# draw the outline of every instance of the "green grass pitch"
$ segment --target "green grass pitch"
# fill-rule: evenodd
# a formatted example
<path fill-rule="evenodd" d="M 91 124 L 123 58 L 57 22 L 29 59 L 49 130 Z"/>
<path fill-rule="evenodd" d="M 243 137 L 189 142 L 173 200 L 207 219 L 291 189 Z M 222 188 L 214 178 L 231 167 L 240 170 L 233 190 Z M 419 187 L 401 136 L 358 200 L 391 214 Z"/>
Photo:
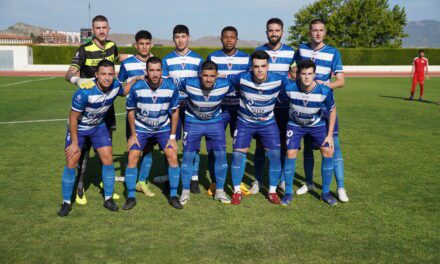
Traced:
<path fill-rule="evenodd" d="M 63 152 L 66 121 L 9 124 L 4 122 L 35 120 L 62 119 L 67 117 L 74 88 L 61 78 L 27 77 L 0 77 L 0 262 L 67 263 L 75 262 L 90 263 L 234 263 L 440 263 L 440 229 L 439 197 L 440 189 L 440 106 L 436 104 L 440 97 L 440 78 L 432 78 L 426 82 L 424 102 L 402 100 L 409 95 L 410 78 L 347 78 L 345 88 L 334 92 L 340 121 L 340 138 L 344 156 L 346 185 L 350 203 L 329 207 L 312 194 L 295 196 L 293 204 L 286 208 L 270 204 L 262 194 L 245 197 L 241 206 L 223 206 L 209 198 L 203 189 L 202 194 L 194 195 L 184 210 L 178 211 L 169 206 L 158 185 L 152 188 L 157 195 L 152 199 L 138 194 L 138 204 L 132 211 L 112 213 L 103 208 L 101 194 L 97 185 L 100 169 L 93 152 L 88 173 L 91 182 L 87 192 L 88 202 L 86 206 L 73 205 L 73 210 L 67 219 L 56 216 L 61 200 L 61 174 L 65 162 Z M 124 164 L 125 155 L 124 114 L 117 116 L 118 129 L 114 137 L 114 157 L 118 175 Z M 165 170 L 161 154 L 156 151 L 151 177 L 164 174 Z M 204 149 L 201 153 L 200 179 L 203 187 L 207 189 L 206 154 Z M 302 157 L 297 163 L 295 190 L 303 183 Z M 320 153 L 315 151 L 315 183 L 320 184 Z M 253 178 L 253 162 L 249 154 L 245 179 L 249 183 Z M 125 98 L 117 98 L 116 113 L 124 113 Z M 123 194 L 122 183 L 116 183 L 116 193 Z M 231 141 L 228 137 L 228 152 L 231 152 Z M 122 207 L 123 199 L 117 202 Z M 331 190 L 335 190 L 334 179 Z"/>

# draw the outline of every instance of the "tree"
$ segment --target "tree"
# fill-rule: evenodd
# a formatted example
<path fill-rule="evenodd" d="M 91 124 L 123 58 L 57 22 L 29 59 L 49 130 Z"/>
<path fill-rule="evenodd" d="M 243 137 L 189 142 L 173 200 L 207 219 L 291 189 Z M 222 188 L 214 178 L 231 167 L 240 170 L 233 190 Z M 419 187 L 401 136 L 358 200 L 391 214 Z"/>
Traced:
<path fill-rule="evenodd" d="M 32 43 L 36 43 L 36 38 L 34 34 L 32 33 L 31 32 L 30 37 L 32 41 Z"/>
<path fill-rule="evenodd" d="M 320 0 L 307 6 L 294 15 L 294 25 L 289 28 L 289 34 L 288 39 L 293 46 L 297 46 L 301 43 L 309 41 L 308 33 L 310 21 L 314 19 L 319 18 L 325 21 L 327 30 L 326 43 L 339 47 L 367 47 L 371 48 L 380 47 L 400 47 L 402 43 L 402 38 L 408 36 L 402 31 L 406 23 L 406 13 L 404 8 L 396 5 L 390 10 L 388 0 Z"/>

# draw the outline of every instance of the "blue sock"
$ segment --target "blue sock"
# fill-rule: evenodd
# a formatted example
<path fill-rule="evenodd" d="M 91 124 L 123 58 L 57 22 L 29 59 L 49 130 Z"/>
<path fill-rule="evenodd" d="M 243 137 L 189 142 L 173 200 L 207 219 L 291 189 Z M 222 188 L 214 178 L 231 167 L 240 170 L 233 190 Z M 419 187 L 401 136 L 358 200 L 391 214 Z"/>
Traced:
<path fill-rule="evenodd" d="M 285 190 L 285 194 L 293 194 L 293 184 L 295 171 L 296 163 L 296 158 L 289 159 L 286 155 L 284 165 L 284 173 L 285 185 L 286 189 Z"/>
<path fill-rule="evenodd" d="M 330 187 L 332 179 L 333 173 L 333 158 L 327 158 L 323 157 L 322 160 L 321 172 L 322 174 L 322 193 L 329 193 L 330 191 Z"/>
<path fill-rule="evenodd" d="M 145 182 L 148 179 L 152 163 L 152 152 L 149 152 L 144 156 L 142 160 L 139 175 L 139 179 L 137 180 Z"/>
<path fill-rule="evenodd" d="M 264 148 L 259 148 L 258 146 L 255 150 L 254 157 L 254 166 L 256 181 L 257 179 L 260 184 L 262 183 L 262 177 L 264 172 L 264 168 L 266 156 L 265 157 L 266 154 Z"/>
<path fill-rule="evenodd" d="M 285 165 L 286 149 L 281 149 L 280 162 L 281 160 L 281 169 L 280 182 L 285 182 L 284 169 L 283 169 Z"/>
<path fill-rule="evenodd" d="M 238 186 L 241 184 L 245 168 L 246 160 L 246 153 L 241 152 L 237 151 L 233 151 L 232 156 L 231 172 L 232 176 L 232 180 L 233 186 Z"/>
<path fill-rule="evenodd" d="M 303 164 L 304 166 L 305 180 L 307 184 L 312 185 L 313 185 L 313 176 L 314 162 L 313 143 L 311 138 L 309 137 L 304 137 L 304 150 L 303 154 L 304 158 Z"/>
<path fill-rule="evenodd" d="M 280 149 L 270 149 L 266 151 L 270 162 L 269 167 L 269 186 L 277 186 L 280 178 L 281 170 Z"/>
<path fill-rule="evenodd" d="M 168 169 L 169 180 L 170 190 L 170 197 L 176 197 L 177 195 L 177 190 L 179 185 L 180 175 L 180 170 L 179 166 L 175 167 L 173 167 L 169 166 Z"/>
<path fill-rule="evenodd" d="M 333 165 L 333 169 L 336 179 L 337 184 L 337 188 L 344 188 L 344 166 L 341 149 L 340 146 L 339 138 L 338 137 L 334 137 L 334 146 Z"/>
<path fill-rule="evenodd" d="M 228 166 L 226 159 L 226 151 L 214 151 L 215 161 L 215 169 L 216 185 L 216 189 L 223 189 L 225 183 Z"/>
<path fill-rule="evenodd" d="M 215 159 L 214 151 L 209 151 L 208 154 L 208 165 L 209 173 L 211 178 L 211 182 L 214 183 L 216 183 L 215 164 L 216 160 Z"/>
<path fill-rule="evenodd" d="M 64 170 L 62 176 L 62 184 L 61 182 L 63 201 L 70 203 L 71 203 L 71 196 L 73 191 L 75 180 L 76 175 L 75 174 L 76 168 L 69 168 L 65 165 Z"/>
<path fill-rule="evenodd" d="M 136 180 L 138 172 L 138 171 L 137 167 L 131 168 L 127 167 L 126 170 L 125 175 L 125 179 L 128 196 L 128 198 L 133 198 L 135 197 L 136 185 Z"/>
<path fill-rule="evenodd" d="M 198 178 L 198 176 L 199 169 L 200 157 L 199 153 L 196 153 L 194 158 L 194 162 L 192 176 L 197 176 Z"/>
<path fill-rule="evenodd" d="M 190 188 L 190 183 L 192 175 L 193 169 L 193 164 L 196 153 L 195 151 L 189 152 L 185 151 L 184 153 L 183 151 L 183 157 L 181 167 L 181 171 L 182 183 L 183 189 L 189 190 Z"/>
<path fill-rule="evenodd" d="M 112 197 L 114 191 L 115 173 L 115 169 L 113 164 L 111 165 L 103 165 L 102 168 L 102 178 L 104 190 L 104 194 L 105 198 Z"/>

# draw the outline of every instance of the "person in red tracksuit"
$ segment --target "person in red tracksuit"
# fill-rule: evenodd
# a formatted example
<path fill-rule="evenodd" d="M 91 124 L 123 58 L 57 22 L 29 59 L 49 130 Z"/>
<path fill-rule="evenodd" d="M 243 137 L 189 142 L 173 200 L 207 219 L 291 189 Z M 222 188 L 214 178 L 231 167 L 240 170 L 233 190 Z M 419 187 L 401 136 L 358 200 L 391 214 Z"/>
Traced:
<path fill-rule="evenodd" d="M 411 73 L 412 80 L 411 95 L 408 100 L 413 100 L 413 95 L 414 97 L 415 89 L 418 82 L 420 86 L 420 94 L 419 101 L 423 101 L 422 100 L 424 89 L 424 83 L 425 77 L 428 78 L 428 59 L 424 57 L 424 50 L 420 49 L 422 50 L 419 50 L 419 56 L 413 59 L 413 65 Z"/>

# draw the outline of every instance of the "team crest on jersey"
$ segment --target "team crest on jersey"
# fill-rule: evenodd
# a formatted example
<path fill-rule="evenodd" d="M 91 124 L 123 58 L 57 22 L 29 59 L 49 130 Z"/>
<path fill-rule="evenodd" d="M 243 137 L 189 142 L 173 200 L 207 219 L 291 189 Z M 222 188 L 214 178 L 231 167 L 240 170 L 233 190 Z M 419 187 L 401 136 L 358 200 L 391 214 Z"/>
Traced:
<path fill-rule="evenodd" d="M 158 98 L 156 97 L 158 96 L 152 96 L 152 99 L 153 103 L 156 103 Z"/>
<path fill-rule="evenodd" d="M 231 63 L 229 63 L 227 64 L 228 70 L 232 70 L 233 64 Z"/>
<path fill-rule="evenodd" d="M 306 108 L 308 104 L 308 100 L 306 99 L 303 100 L 303 104 Z"/>
<path fill-rule="evenodd" d="M 272 63 L 276 63 L 277 57 L 276 56 L 272 56 L 271 59 Z"/>
<path fill-rule="evenodd" d="M 183 71 L 185 68 L 186 63 L 185 65 L 185 63 L 181 63 L 181 67 Z"/>
<path fill-rule="evenodd" d="M 263 89 L 259 89 L 259 94 L 262 95 L 263 93 Z"/>
<path fill-rule="evenodd" d="M 210 98 L 210 97 L 209 93 L 208 95 L 205 95 L 203 96 L 206 102 L 208 102 Z"/>

